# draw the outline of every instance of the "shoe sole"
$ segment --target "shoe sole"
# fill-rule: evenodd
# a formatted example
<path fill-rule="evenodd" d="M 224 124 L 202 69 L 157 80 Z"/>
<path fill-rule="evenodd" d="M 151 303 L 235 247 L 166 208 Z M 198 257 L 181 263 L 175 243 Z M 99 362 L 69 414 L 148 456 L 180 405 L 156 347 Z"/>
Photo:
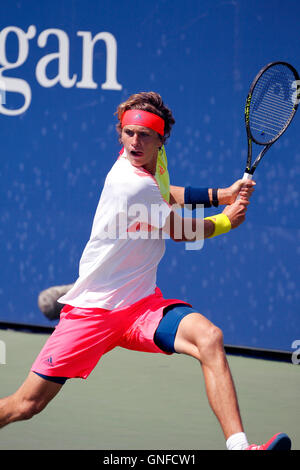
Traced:
<path fill-rule="evenodd" d="M 275 437 L 275 438 L 270 444 L 266 450 L 274 450 L 278 451 L 283 450 L 290 450 L 291 448 L 291 441 L 289 437 L 286 434 L 282 433 Z"/>

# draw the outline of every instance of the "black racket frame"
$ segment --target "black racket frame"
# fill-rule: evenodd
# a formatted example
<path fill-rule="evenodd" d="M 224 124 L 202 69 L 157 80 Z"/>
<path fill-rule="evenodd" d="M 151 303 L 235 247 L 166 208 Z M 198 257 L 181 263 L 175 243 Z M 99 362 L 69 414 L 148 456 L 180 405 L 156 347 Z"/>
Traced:
<path fill-rule="evenodd" d="M 290 64 L 286 62 L 282 61 L 277 61 L 269 63 L 260 70 L 254 79 L 251 85 L 247 96 L 245 108 L 245 121 L 248 143 L 248 152 L 245 173 L 252 175 L 260 161 L 271 146 L 286 130 L 290 124 L 294 117 L 298 107 L 298 102 L 300 98 L 300 78 L 298 73 L 296 69 Z M 288 67 L 293 73 L 297 82 L 296 87 L 297 99 L 294 105 L 293 110 L 288 120 L 283 128 L 279 134 L 266 145 L 256 140 L 251 133 L 249 122 L 249 118 L 251 101 L 253 92 L 256 85 L 261 76 L 271 67 L 276 65 L 283 65 Z M 263 149 L 256 158 L 252 165 L 252 141 L 258 145 L 264 145 Z"/>

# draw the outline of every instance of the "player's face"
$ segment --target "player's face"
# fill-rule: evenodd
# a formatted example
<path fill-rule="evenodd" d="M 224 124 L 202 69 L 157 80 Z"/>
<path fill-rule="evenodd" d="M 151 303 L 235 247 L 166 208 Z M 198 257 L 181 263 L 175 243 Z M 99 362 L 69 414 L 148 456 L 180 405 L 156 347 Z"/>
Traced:
<path fill-rule="evenodd" d="M 151 129 L 142 126 L 134 125 L 126 125 L 122 130 L 121 139 L 128 156 L 128 158 L 133 166 L 142 167 L 154 175 L 156 170 L 157 155 L 158 151 L 162 144 L 159 134 Z"/>

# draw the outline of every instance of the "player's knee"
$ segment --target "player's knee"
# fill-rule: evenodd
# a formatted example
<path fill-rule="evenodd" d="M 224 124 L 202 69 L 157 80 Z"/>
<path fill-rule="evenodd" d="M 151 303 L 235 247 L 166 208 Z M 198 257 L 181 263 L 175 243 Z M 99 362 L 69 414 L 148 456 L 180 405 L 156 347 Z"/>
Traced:
<path fill-rule="evenodd" d="M 19 404 L 18 409 L 18 419 L 21 420 L 28 420 L 32 418 L 35 415 L 39 413 L 44 409 L 46 405 L 45 404 L 42 400 L 34 400 L 22 399 Z"/>
<path fill-rule="evenodd" d="M 204 335 L 198 337 L 196 345 L 199 351 L 200 356 L 202 359 L 207 358 L 214 356 L 223 350 L 223 333 L 221 329 L 215 325 L 211 324 L 207 329 Z"/>

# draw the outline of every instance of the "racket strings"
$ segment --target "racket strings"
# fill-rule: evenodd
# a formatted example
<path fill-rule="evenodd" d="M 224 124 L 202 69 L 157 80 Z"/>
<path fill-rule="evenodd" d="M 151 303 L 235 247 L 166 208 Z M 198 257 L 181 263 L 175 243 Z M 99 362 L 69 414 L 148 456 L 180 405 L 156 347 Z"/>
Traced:
<path fill-rule="evenodd" d="M 282 65 L 278 65 L 270 68 L 259 78 L 253 91 L 250 110 L 250 124 L 251 132 L 255 140 L 259 143 L 267 144 L 278 136 L 286 126 L 292 116 L 294 109 L 294 104 L 292 99 L 293 89 L 293 83 L 295 78 L 292 72 L 288 67 Z"/>
<path fill-rule="evenodd" d="M 257 130 L 263 135 L 267 130 L 270 134 L 271 139 L 275 137 L 282 129 L 286 124 L 290 116 L 293 109 L 291 106 L 289 109 L 284 108 L 280 106 L 281 102 L 277 103 L 278 100 L 274 100 L 273 96 L 269 97 L 265 97 L 263 102 L 263 106 L 260 106 L 260 109 L 252 114 L 251 118 L 256 130 Z"/>

